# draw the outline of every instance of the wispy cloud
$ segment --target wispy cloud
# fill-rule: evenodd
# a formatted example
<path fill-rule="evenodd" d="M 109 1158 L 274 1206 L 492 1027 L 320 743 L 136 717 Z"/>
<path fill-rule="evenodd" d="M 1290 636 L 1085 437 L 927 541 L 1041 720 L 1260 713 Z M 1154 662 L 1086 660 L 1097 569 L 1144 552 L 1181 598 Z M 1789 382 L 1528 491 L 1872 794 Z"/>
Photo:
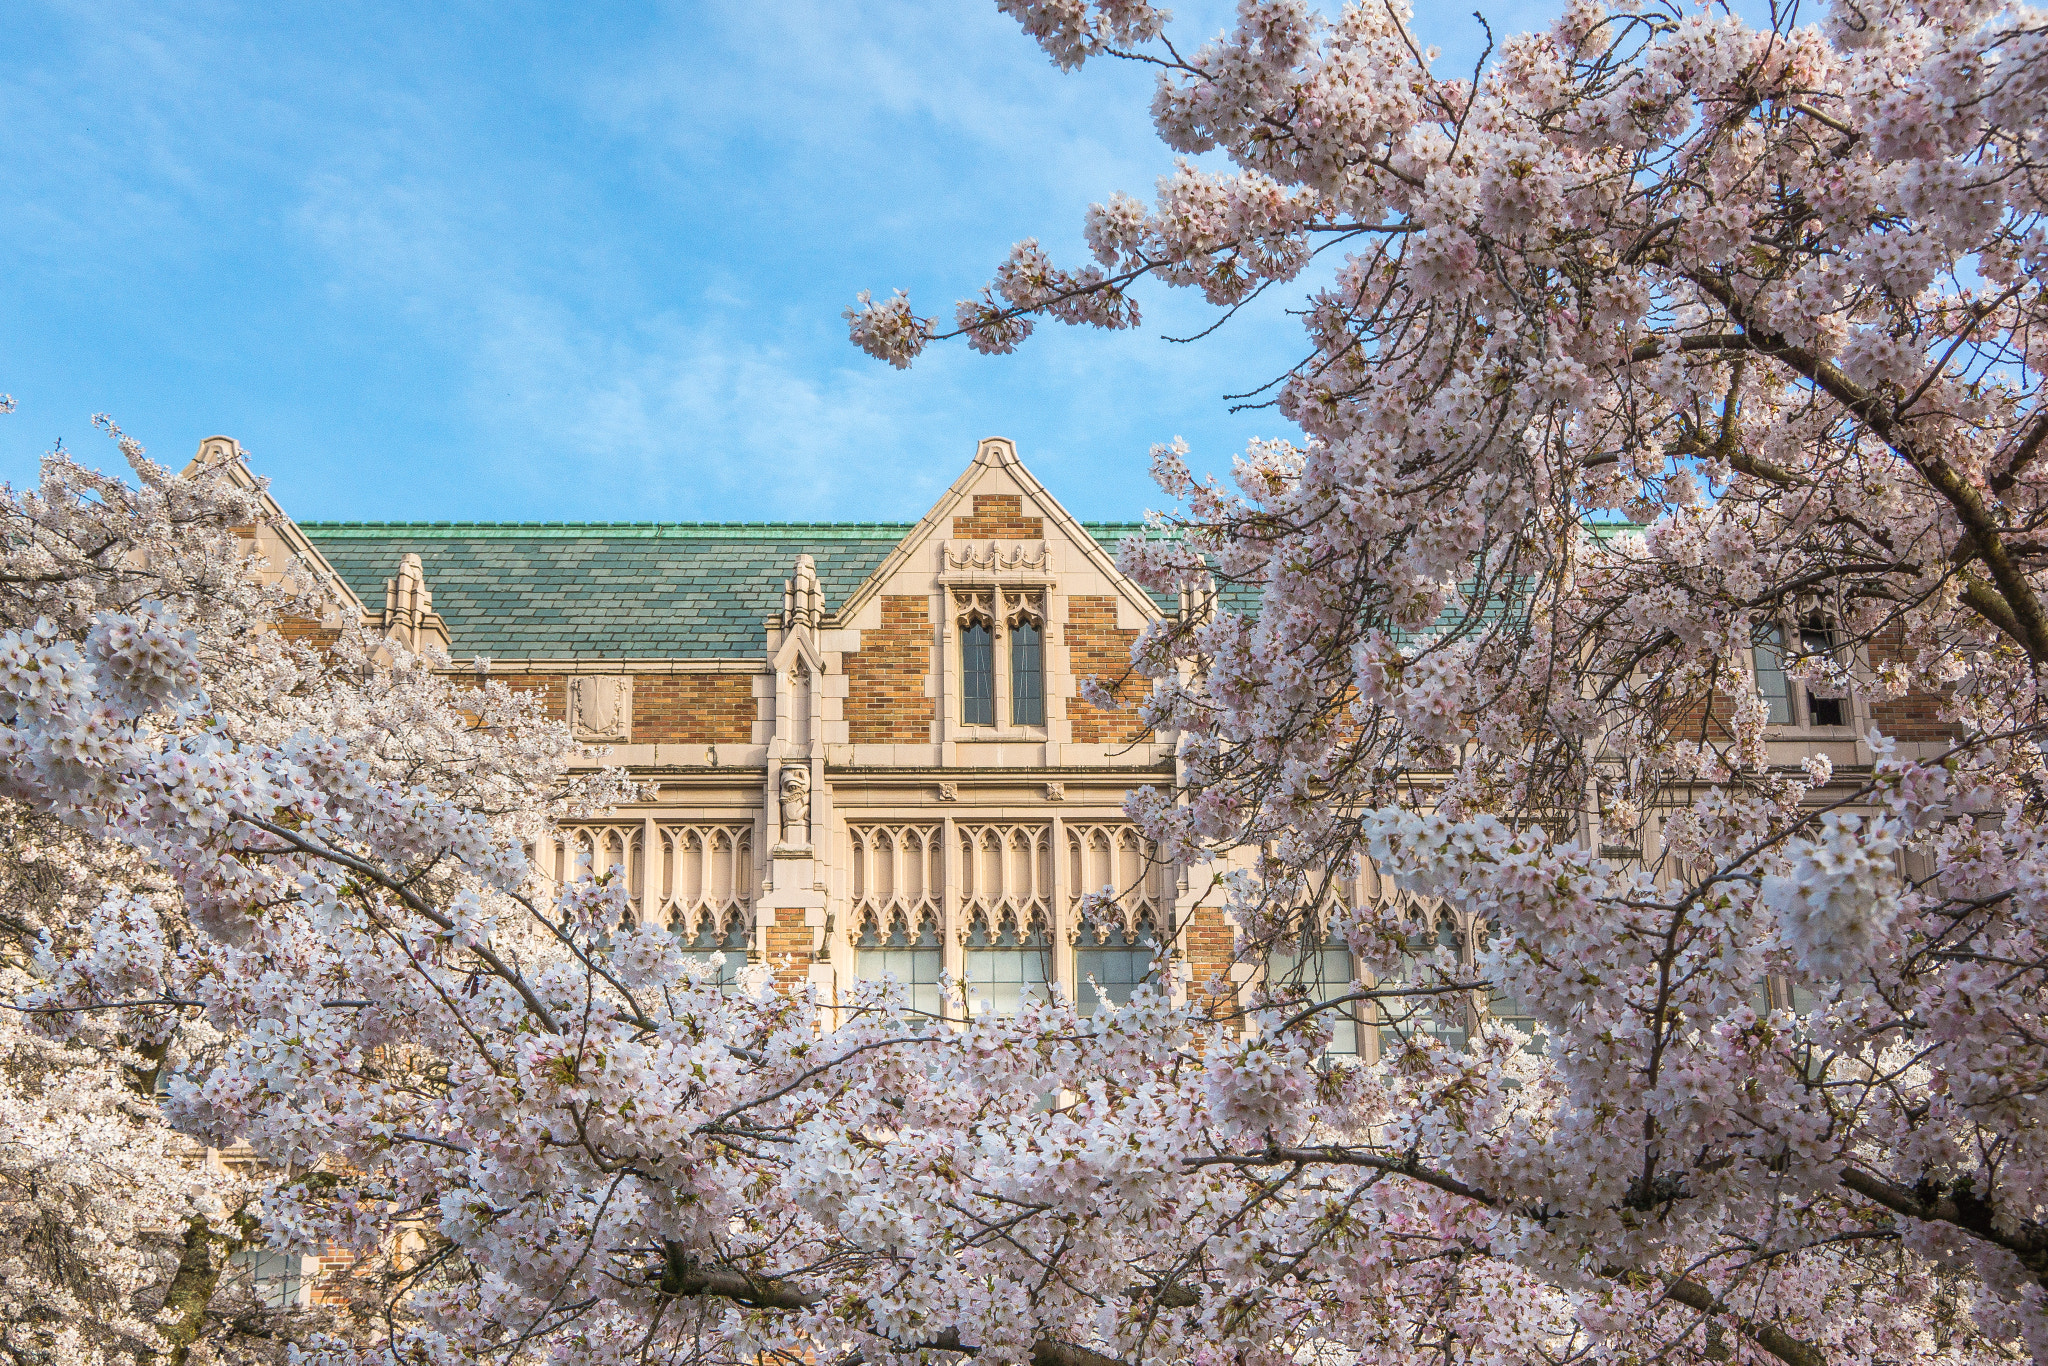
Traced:
<path fill-rule="evenodd" d="M 1251 435 L 1285 435 L 1273 414 L 1230 414 L 1221 395 L 1271 377 L 1302 344 L 1282 293 L 1203 346 L 1162 342 L 1207 320 L 1191 301 L 1149 293 L 1145 330 L 1112 336 L 1048 327 L 1008 359 L 945 350 L 901 374 L 857 354 L 838 317 L 857 289 L 906 287 L 933 312 L 978 289 L 1014 238 L 1031 235 L 1072 261 L 1085 205 L 1117 189 L 1143 193 L 1172 162 L 1147 125 L 1151 73 L 1110 63 L 1063 75 L 984 0 L 790 0 L 774 6 L 677 3 L 512 12 L 374 1 L 310 12 L 218 0 L 178 7 L 114 0 L 29 7 L 0 56 L 0 153 L 11 167 L 0 246 L 21 267 L 0 300 L 0 382 L 23 406 L 0 426 L 0 471 L 19 480 L 47 440 L 109 407 L 169 461 L 213 430 L 234 433 L 256 452 L 289 507 L 305 516 L 616 518 L 900 517 L 914 515 L 959 471 L 977 437 L 1001 431 L 1083 515 L 1125 515 L 1151 501 L 1144 450 L 1181 433 L 1217 468 Z M 1196 41 L 1229 21 L 1233 0 L 1177 4 Z M 1426 15 L 1425 35 L 1449 48 L 1477 36 L 1468 19 Z"/>

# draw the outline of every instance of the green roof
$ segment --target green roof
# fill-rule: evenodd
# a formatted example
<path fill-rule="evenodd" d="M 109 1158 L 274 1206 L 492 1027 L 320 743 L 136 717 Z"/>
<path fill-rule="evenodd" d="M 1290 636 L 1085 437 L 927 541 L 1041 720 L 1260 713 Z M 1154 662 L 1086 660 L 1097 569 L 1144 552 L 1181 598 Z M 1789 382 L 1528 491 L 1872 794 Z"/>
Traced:
<path fill-rule="evenodd" d="M 447 623 L 453 654 L 516 658 L 759 658 L 764 648 L 763 620 L 780 612 L 783 585 L 800 553 L 814 557 L 828 613 L 837 609 L 913 529 L 912 523 L 503 523 L 301 522 L 299 528 L 371 610 L 383 607 L 386 583 L 406 553 L 419 553 L 435 608 Z M 1085 528 L 1112 556 L 1123 536 L 1144 531 L 1141 523 L 1093 523 Z"/>

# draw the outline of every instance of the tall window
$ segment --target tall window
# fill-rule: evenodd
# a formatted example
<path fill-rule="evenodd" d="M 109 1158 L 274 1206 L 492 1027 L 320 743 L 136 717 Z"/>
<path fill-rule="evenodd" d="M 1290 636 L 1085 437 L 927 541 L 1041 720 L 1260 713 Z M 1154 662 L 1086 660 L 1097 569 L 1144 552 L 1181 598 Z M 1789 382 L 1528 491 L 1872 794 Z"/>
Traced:
<path fill-rule="evenodd" d="M 1281 942 L 1268 957 L 1266 979 L 1268 996 L 1278 996 L 1292 989 L 1306 989 L 1307 1003 L 1325 1004 L 1351 992 L 1356 974 L 1349 948 L 1340 940 L 1331 939 L 1311 926 L 1305 942 L 1298 938 Z M 1322 1013 L 1321 1023 L 1333 1031 L 1326 1053 L 1333 1056 L 1354 1056 L 1362 1052 L 1358 1010 L 1370 1003 L 1355 1003 L 1346 1007 L 1335 1007 Z"/>
<path fill-rule="evenodd" d="M 892 978 L 907 989 L 907 1002 L 912 1010 L 935 1017 L 940 1013 L 941 943 L 936 925 L 928 919 L 921 921 L 913 938 L 901 917 L 894 921 L 885 937 L 871 919 L 867 922 L 857 943 L 856 974 L 861 981 L 879 981 Z"/>
<path fill-rule="evenodd" d="M 1008 917 L 993 933 L 984 917 L 976 917 L 965 945 L 964 965 L 969 984 L 970 1013 L 1015 1014 L 1024 1002 L 1049 1000 L 1049 977 L 1050 941 L 1041 924 L 1035 923 L 1022 934 Z"/>
<path fill-rule="evenodd" d="M 1045 725 L 1045 593 L 1043 589 L 963 586 L 951 589 L 951 601 L 960 644 L 960 724 L 967 727 L 1040 727 Z"/>
<path fill-rule="evenodd" d="M 1840 726 L 1845 724 L 1844 699 L 1818 697 L 1809 692 L 1807 698 L 1810 726 Z M 1824 630 L 1809 627 L 1801 631 L 1802 649 L 1809 654 L 1832 654 L 1833 645 L 1829 633 Z"/>
<path fill-rule="evenodd" d="M 988 624 L 977 620 L 962 627 L 963 724 L 989 726 L 995 723 L 994 683 L 995 679 L 993 634 Z"/>
<path fill-rule="evenodd" d="M 1137 985 L 1153 980 L 1157 944 L 1150 923 L 1140 923 L 1133 935 L 1127 936 L 1121 923 L 1112 923 L 1105 932 L 1085 923 L 1076 949 L 1077 1005 L 1082 1015 L 1094 1015 L 1104 1005 L 1126 1005 Z"/>
<path fill-rule="evenodd" d="M 1767 703 L 1770 722 L 1777 725 L 1823 727 L 1834 727 L 1847 725 L 1846 698 L 1819 697 L 1807 690 L 1794 687 L 1786 673 L 1785 632 L 1779 625 L 1759 627 L 1753 635 L 1755 672 L 1759 691 Z M 1807 655 L 1832 653 L 1834 647 L 1830 632 L 1811 624 L 1799 632 L 1800 652 Z"/>
<path fill-rule="evenodd" d="M 1789 725 L 1793 723 L 1791 685 L 1784 671 L 1783 631 L 1779 626 L 1758 628 L 1754 638 L 1754 665 L 1759 691 L 1767 703 L 1769 719 L 1772 724 Z"/>
<path fill-rule="evenodd" d="M 1042 682 L 1042 638 L 1039 626 L 1029 620 L 1016 622 L 1011 628 L 1010 653 L 1013 708 L 1013 725 L 1036 726 L 1044 724 L 1044 706 Z"/>

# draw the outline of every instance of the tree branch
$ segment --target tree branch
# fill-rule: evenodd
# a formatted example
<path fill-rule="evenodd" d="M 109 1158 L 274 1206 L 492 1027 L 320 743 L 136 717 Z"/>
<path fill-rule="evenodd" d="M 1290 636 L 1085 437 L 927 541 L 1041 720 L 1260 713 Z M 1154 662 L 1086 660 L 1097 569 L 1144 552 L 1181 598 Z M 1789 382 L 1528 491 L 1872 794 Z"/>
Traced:
<path fill-rule="evenodd" d="M 1754 326 L 1744 301 L 1727 282 L 1706 271 L 1688 271 L 1685 277 L 1722 307 L 1746 331 L 1750 348 L 1781 362 L 1825 392 L 1915 469 L 1951 506 L 1984 563 L 2013 623 L 2009 632 L 2037 665 L 2048 665 L 2048 619 L 2035 592 L 2005 547 L 1999 525 L 1980 493 L 1945 459 L 1921 448 L 1903 429 L 1881 397 L 1852 382 L 1839 368 L 1776 333 Z"/>
<path fill-rule="evenodd" d="M 814 1307 L 828 1298 L 823 1294 L 806 1291 L 786 1281 L 754 1276 L 736 1271 L 703 1267 L 695 1262 L 679 1243 L 664 1244 L 664 1268 L 656 1289 L 665 1295 L 686 1298 L 708 1297 L 725 1299 L 751 1307 L 796 1312 Z M 1032 1355 L 1033 1366 L 1127 1366 L 1116 1358 L 1075 1344 L 1045 1338 L 1034 1345 Z M 939 1350 L 975 1355 L 981 1349 L 977 1345 L 963 1343 L 957 1327 L 949 1328 L 922 1342 L 896 1345 L 898 1351 Z"/>

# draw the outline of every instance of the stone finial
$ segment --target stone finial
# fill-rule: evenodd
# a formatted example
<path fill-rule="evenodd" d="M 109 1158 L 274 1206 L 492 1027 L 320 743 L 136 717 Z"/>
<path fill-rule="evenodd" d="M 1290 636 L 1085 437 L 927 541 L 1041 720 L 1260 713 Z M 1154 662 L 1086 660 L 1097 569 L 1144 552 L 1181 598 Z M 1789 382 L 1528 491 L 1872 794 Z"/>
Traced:
<path fill-rule="evenodd" d="M 432 594 L 426 583 L 421 558 L 417 553 L 407 553 L 402 558 L 398 574 L 386 580 L 386 598 L 380 624 L 383 636 L 417 652 L 431 643 L 446 652 L 450 643 L 445 623 L 433 609 Z"/>
<path fill-rule="evenodd" d="M 203 438 L 189 470 L 194 467 L 217 468 L 230 464 L 243 462 L 246 454 L 232 436 L 215 435 Z"/>
<path fill-rule="evenodd" d="M 797 558 L 792 576 L 785 580 L 783 600 L 782 623 L 786 632 L 797 628 L 816 629 L 822 617 L 822 593 L 812 555 L 800 554 Z"/>

